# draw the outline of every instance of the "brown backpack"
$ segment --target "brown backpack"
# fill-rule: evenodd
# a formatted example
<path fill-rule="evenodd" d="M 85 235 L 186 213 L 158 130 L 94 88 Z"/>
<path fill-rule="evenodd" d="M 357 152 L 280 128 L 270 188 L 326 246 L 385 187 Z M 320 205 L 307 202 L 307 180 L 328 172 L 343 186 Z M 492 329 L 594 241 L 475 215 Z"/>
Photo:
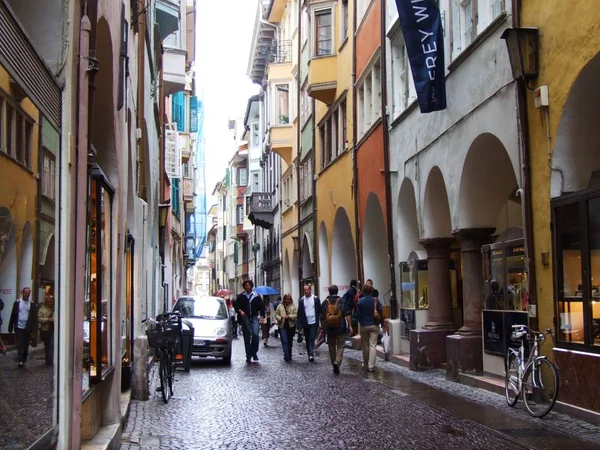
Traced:
<path fill-rule="evenodd" d="M 328 297 L 327 302 L 327 307 L 326 314 L 325 318 L 326 328 L 333 329 L 340 328 L 342 324 L 342 313 L 338 305 L 341 299 L 338 297 L 335 303 L 332 303 Z"/>

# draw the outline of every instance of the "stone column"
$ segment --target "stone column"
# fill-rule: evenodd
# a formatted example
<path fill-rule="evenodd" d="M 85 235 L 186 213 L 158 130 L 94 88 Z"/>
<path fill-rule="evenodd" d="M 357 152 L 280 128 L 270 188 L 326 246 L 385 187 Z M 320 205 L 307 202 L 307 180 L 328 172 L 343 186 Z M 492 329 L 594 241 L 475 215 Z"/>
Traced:
<path fill-rule="evenodd" d="M 420 241 L 428 253 L 429 315 L 428 322 L 419 330 L 412 330 L 410 336 L 410 357 L 409 366 L 411 370 L 420 370 L 437 367 L 446 362 L 446 336 L 453 333 L 456 329 L 453 323 L 451 286 L 450 275 L 450 262 L 449 255 L 452 238 L 436 238 Z"/>
<path fill-rule="evenodd" d="M 483 273 L 481 247 L 488 241 L 495 228 L 475 228 L 460 230 L 454 234 L 461 239 L 461 260 L 463 269 L 462 273 L 463 287 L 462 291 L 463 303 L 463 325 L 456 334 L 446 337 L 446 349 L 448 361 L 446 377 L 452 380 L 457 380 L 460 372 L 468 372 L 481 373 L 483 369 L 482 340 L 482 319 L 481 315 L 484 297 L 484 278 Z"/>
<path fill-rule="evenodd" d="M 424 325 L 424 329 L 433 330 L 455 329 L 453 325 L 452 300 L 450 272 L 450 246 L 453 241 L 451 238 L 437 238 L 420 241 L 427 251 L 428 259 L 429 303 L 429 317 L 428 322 Z"/>

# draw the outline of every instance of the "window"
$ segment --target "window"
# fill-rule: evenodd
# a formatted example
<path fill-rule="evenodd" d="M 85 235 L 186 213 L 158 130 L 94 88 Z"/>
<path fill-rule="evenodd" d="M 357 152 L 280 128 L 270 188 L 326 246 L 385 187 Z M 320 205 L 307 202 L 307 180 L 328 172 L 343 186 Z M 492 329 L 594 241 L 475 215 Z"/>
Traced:
<path fill-rule="evenodd" d="M 303 127 L 308 120 L 312 113 L 312 99 L 308 95 L 307 89 L 303 88 L 301 92 L 300 99 L 300 106 L 301 112 L 300 110 L 301 127 Z"/>
<path fill-rule="evenodd" d="M 303 46 L 307 43 L 309 34 L 305 31 L 310 29 L 310 17 L 307 8 L 304 8 L 302 12 L 302 21 L 301 25 L 302 33 L 302 46 Z"/>
<path fill-rule="evenodd" d="M 359 26 L 363 19 L 372 0 L 356 0 L 357 2 L 357 12 L 358 18 L 357 23 Z"/>
<path fill-rule="evenodd" d="M 340 41 L 340 45 L 345 42 L 348 37 L 349 19 L 349 11 L 348 0 L 341 0 L 341 26 Z"/>
<path fill-rule="evenodd" d="M 259 124 L 254 122 L 251 126 L 252 131 L 251 136 L 251 147 L 255 148 L 259 147 L 260 143 L 259 128 Z"/>
<path fill-rule="evenodd" d="M 51 200 L 55 200 L 55 159 L 53 155 L 48 151 L 44 150 L 43 156 L 42 171 L 42 195 Z"/>
<path fill-rule="evenodd" d="M 326 167 L 342 153 L 346 149 L 347 133 L 346 122 L 347 118 L 346 111 L 346 101 L 345 99 L 337 106 L 332 108 L 330 115 L 323 120 L 319 126 L 319 130 L 321 141 L 322 156 L 321 161 L 321 168 Z"/>
<path fill-rule="evenodd" d="M 289 88 L 289 84 L 283 84 L 281 85 L 276 85 L 275 89 L 276 91 L 275 99 L 276 103 L 276 119 L 275 123 L 278 125 L 288 125 L 290 122 L 289 113 L 290 115 Z"/>
<path fill-rule="evenodd" d="M 381 67 L 379 61 L 376 61 L 371 68 L 366 70 L 366 74 L 359 83 L 357 88 L 358 94 L 358 110 L 357 114 L 358 124 L 358 131 L 359 139 L 363 137 L 381 116 L 381 90 L 380 73 Z"/>
<path fill-rule="evenodd" d="M 259 192 L 259 174 L 255 172 L 253 173 L 252 174 L 252 192 Z"/>
<path fill-rule="evenodd" d="M 300 164 L 300 202 L 303 203 L 311 197 L 312 197 L 312 157 L 308 156 L 304 162 Z"/>
<path fill-rule="evenodd" d="M 99 167 L 95 166 L 92 169 L 89 197 L 89 202 L 87 272 L 86 282 L 87 286 L 87 293 L 84 306 L 84 321 L 83 388 L 84 392 L 90 388 L 90 380 L 99 381 L 107 376 L 113 367 L 113 357 L 112 338 L 114 325 L 112 317 L 113 300 L 112 283 L 112 201 L 113 193 L 108 181 Z"/>
<path fill-rule="evenodd" d="M 394 118 L 404 111 L 412 101 L 416 99 L 416 95 L 412 81 L 412 75 L 410 71 L 409 61 L 403 36 L 400 30 L 391 40 L 391 70 L 393 113 Z"/>
<path fill-rule="evenodd" d="M 244 206 L 242 205 L 237 205 L 236 208 L 236 224 L 243 224 L 244 220 Z"/>
<path fill-rule="evenodd" d="M 477 0 L 452 0 L 451 5 L 451 15 L 452 19 L 451 26 L 452 30 L 451 35 L 451 57 L 453 59 L 467 47 L 472 43 L 477 34 L 478 21 Z"/>
<path fill-rule="evenodd" d="M 175 216 L 180 217 L 181 212 L 180 191 L 180 178 L 174 178 L 171 182 L 171 204 L 172 212 Z"/>
<path fill-rule="evenodd" d="M 553 206 L 555 271 L 556 277 L 556 288 L 555 303 L 557 322 L 557 338 L 559 346 L 578 348 L 585 347 L 594 351 L 600 351 L 600 193 L 597 188 L 554 200 Z"/>
<path fill-rule="evenodd" d="M 186 106 L 187 98 L 184 92 L 178 92 L 172 95 L 172 122 L 177 123 L 177 132 L 186 132 Z"/>
<path fill-rule="evenodd" d="M 34 125 L 33 121 L 26 113 L 3 97 L 0 96 L 0 150 L 6 153 L 22 165 L 31 170 L 32 168 L 32 149 Z"/>
<path fill-rule="evenodd" d="M 324 56 L 331 55 L 333 47 L 332 45 L 333 37 L 332 14 L 332 9 L 327 9 L 325 10 L 320 10 L 315 12 L 315 45 L 314 52 L 315 56 Z"/>
<path fill-rule="evenodd" d="M 464 0 L 462 4 L 462 22 L 464 25 L 462 28 L 464 35 L 463 40 L 464 38 L 465 47 L 471 44 L 473 37 L 474 26 L 473 3 L 475 3 L 471 0 Z"/>
<path fill-rule="evenodd" d="M 238 168 L 238 181 L 237 185 L 240 186 L 247 186 L 248 182 L 248 172 L 247 168 Z"/>

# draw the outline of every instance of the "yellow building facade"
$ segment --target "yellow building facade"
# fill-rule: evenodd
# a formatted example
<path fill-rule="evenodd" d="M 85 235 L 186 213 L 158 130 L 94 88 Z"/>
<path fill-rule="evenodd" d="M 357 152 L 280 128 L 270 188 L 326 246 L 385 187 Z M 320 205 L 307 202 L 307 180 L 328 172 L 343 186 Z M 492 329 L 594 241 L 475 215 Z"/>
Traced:
<path fill-rule="evenodd" d="M 600 75 L 600 10 L 595 2 L 566 2 L 559 0 L 522 1 L 520 27 L 535 27 L 539 29 L 539 77 L 529 82 L 530 87 L 548 86 L 548 105 L 537 108 L 534 103 L 534 91 L 528 91 L 527 103 L 532 190 L 534 257 L 536 277 L 537 315 L 540 329 L 552 328 L 555 332 L 555 342 L 552 355 L 559 368 L 561 379 L 559 402 L 600 414 L 600 397 L 588 393 L 597 391 L 597 384 L 591 375 L 600 371 L 600 229 L 600 160 L 598 146 L 600 139 L 600 95 L 596 85 Z M 550 355 L 550 345 L 546 343 L 546 352 Z"/>
<path fill-rule="evenodd" d="M 39 168 L 40 113 L 20 86 L 12 79 L 4 68 L 0 65 L 0 249 L 0 296 L 4 303 L 4 308 L 1 312 L 4 324 L 2 332 L 6 332 L 12 306 L 15 300 L 19 298 L 24 287 L 30 287 L 32 291 L 32 298 L 37 301 L 41 301 L 35 290 L 37 252 L 38 246 L 36 239 L 38 233 L 37 212 Z"/>
<path fill-rule="evenodd" d="M 338 285 L 341 296 L 349 287 L 350 281 L 357 278 L 357 263 L 355 243 L 355 208 L 353 170 L 353 98 L 352 94 L 353 52 L 352 30 L 354 2 L 350 1 L 333 3 L 312 2 L 308 11 L 310 28 L 302 32 L 308 33 L 311 56 L 308 66 L 307 89 L 308 95 L 314 99 L 315 128 L 314 133 L 316 219 L 318 275 L 321 299 L 327 296 L 327 287 L 332 284 Z M 331 14 L 330 53 L 326 56 L 319 56 L 324 44 L 316 42 L 317 36 L 325 34 L 318 29 L 324 9 Z"/>

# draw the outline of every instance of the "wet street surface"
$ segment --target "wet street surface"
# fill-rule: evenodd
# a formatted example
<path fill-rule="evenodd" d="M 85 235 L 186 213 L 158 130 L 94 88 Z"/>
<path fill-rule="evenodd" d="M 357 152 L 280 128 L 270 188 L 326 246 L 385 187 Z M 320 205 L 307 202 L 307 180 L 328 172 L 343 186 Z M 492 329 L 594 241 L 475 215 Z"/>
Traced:
<path fill-rule="evenodd" d="M 242 339 L 235 341 L 231 368 L 218 361 L 194 359 L 190 373 L 177 371 L 174 397 L 165 405 L 156 389 L 156 373 L 152 374 L 151 398 L 148 402 L 132 401 L 128 421 L 122 437 L 122 449 L 154 448 L 179 449 L 515 449 L 523 448 L 552 449 L 566 448 L 570 450 L 600 448 L 592 440 L 598 437 L 598 427 L 573 421 L 570 427 L 581 426 L 574 437 L 562 434 L 558 424 L 565 420 L 562 415 L 553 414 L 549 419 L 532 421 L 523 410 L 500 406 L 501 396 L 454 383 L 444 382 L 457 393 L 433 387 L 435 371 L 423 373 L 403 373 L 404 369 L 379 360 L 375 372 L 369 373 L 361 368 L 362 355 L 358 351 L 346 350 L 340 375 L 333 375 L 325 344 L 319 349 L 315 363 L 308 363 L 303 344 L 294 343 L 294 361 L 285 364 L 279 340 L 271 339 L 268 347 L 261 346 L 258 363 L 245 363 Z M 418 377 L 431 378 L 431 383 L 423 384 Z"/>
<path fill-rule="evenodd" d="M 25 449 L 29 447 L 38 439 L 52 428 L 53 406 L 54 398 L 53 367 L 45 365 L 43 345 L 39 345 L 36 349 L 30 348 L 28 360 L 24 368 L 17 368 L 17 350 L 9 351 L 6 356 L 0 355 L 0 449 Z"/>

